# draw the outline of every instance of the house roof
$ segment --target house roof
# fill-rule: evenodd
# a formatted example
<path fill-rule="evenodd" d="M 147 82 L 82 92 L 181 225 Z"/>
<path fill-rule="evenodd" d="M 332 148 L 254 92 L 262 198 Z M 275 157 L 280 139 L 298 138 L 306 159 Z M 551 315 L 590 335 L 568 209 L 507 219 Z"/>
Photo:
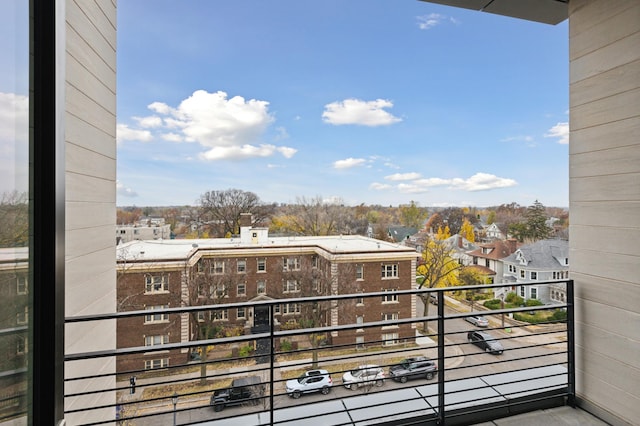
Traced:
<path fill-rule="evenodd" d="M 496 240 L 488 243 L 479 244 L 479 248 L 468 254 L 477 257 L 482 258 L 497 260 L 503 259 L 507 257 L 517 250 L 518 244 L 516 240 Z M 491 250 L 488 253 L 483 253 L 483 248 Z"/>
<path fill-rule="evenodd" d="M 413 227 L 399 226 L 390 226 L 388 229 L 388 235 L 396 242 L 401 242 L 407 239 L 411 236 L 417 233 L 418 229 Z"/>
<path fill-rule="evenodd" d="M 506 263 L 519 264 L 525 263 L 528 268 L 542 270 L 549 270 L 568 269 L 568 264 L 564 262 L 569 256 L 569 248 L 568 241 L 555 239 L 548 239 L 538 241 L 534 243 L 522 246 L 512 254 L 502 261 Z"/>

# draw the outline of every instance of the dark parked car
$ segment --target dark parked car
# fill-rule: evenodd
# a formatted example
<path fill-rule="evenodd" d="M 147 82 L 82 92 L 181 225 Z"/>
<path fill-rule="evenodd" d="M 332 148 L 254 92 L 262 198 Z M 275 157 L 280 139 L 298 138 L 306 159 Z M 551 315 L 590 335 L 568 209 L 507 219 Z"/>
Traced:
<path fill-rule="evenodd" d="M 474 344 L 487 352 L 494 354 L 502 354 L 504 350 L 503 346 L 492 336 L 486 332 L 482 331 L 470 331 L 468 334 L 468 341 Z"/>
<path fill-rule="evenodd" d="M 256 376 L 248 376 L 248 377 L 233 379 L 231 387 L 222 389 L 216 389 L 211 397 L 210 403 L 216 412 L 223 410 L 225 406 L 246 404 L 255 405 L 259 403 L 265 392 L 265 386 L 261 381 L 260 377 Z"/>
<path fill-rule="evenodd" d="M 396 365 L 390 367 L 389 374 L 392 379 L 399 382 L 404 383 L 409 379 L 420 378 L 425 378 L 430 381 L 437 373 L 437 363 L 426 357 L 416 357 L 414 358 L 408 358 Z"/>

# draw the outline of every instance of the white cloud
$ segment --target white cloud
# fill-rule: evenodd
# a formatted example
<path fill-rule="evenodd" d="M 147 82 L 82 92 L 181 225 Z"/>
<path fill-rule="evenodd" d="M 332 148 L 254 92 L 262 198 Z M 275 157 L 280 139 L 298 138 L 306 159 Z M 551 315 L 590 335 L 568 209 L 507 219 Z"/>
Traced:
<path fill-rule="evenodd" d="M 330 124 L 337 125 L 342 125 L 353 124 L 373 127 L 378 126 L 389 125 L 401 121 L 401 119 L 394 116 L 384 109 L 393 107 L 393 103 L 387 100 L 379 99 L 372 101 L 366 101 L 355 99 L 347 99 L 341 102 L 335 102 L 325 105 L 325 110 L 322 115 L 323 121 Z"/>
<path fill-rule="evenodd" d="M 161 102 L 153 102 L 147 106 L 156 115 L 141 118 L 133 117 L 141 127 L 165 130 L 160 136 L 164 140 L 175 142 L 191 142 L 199 144 L 203 149 L 198 158 L 211 161 L 228 159 L 239 160 L 260 157 L 268 157 L 279 153 L 286 158 L 292 158 L 297 151 L 295 148 L 265 144 L 262 139 L 268 127 L 275 120 L 268 110 L 269 102 L 252 99 L 247 100 L 240 96 L 228 98 L 227 93 L 221 91 L 210 93 L 204 90 L 196 90 L 192 95 L 180 102 L 176 108 Z M 275 140 L 289 138 L 285 128 L 279 126 Z"/>
<path fill-rule="evenodd" d="M 366 159 L 358 158 L 349 158 L 342 160 L 338 160 L 334 162 L 333 167 L 337 169 L 345 169 L 364 165 L 367 161 Z"/>
<path fill-rule="evenodd" d="M 0 92 L 0 192 L 17 190 L 26 192 L 28 185 L 28 145 L 29 101 L 28 96 Z"/>
<path fill-rule="evenodd" d="M 370 184 L 370 188 L 376 190 L 384 190 L 393 188 L 393 186 L 392 185 L 374 182 Z"/>
<path fill-rule="evenodd" d="M 548 132 L 543 136 L 553 138 L 557 138 L 559 144 L 569 144 L 569 122 L 560 122 L 553 126 L 550 130 L 549 128 Z"/>
<path fill-rule="evenodd" d="M 160 117 L 156 116 L 149 116 L 145 117 L 133 117 L 133 118 L 138 124 L 140 126 L 144 128 L 153 128 L 160 127 L 162 124 L 162 120 Z"/>
<path fill-rule="evenodd" d="M 420 177 L 418 173 L 405 173 L 386 176 L 385 179 L 398 181 L 402 180 L 407 182 L 400 183 L 395 186 L 385 184 L 373 183 L 370 187 L 374 189 L 395 189 L 404 193 L 423 193 L 434 187 L 446 187 L 452 190 L 458 190 L 471 192 L 491 190 L 493 189 L 509 187 L 517 185 L 516 181 L 512 179 L 499 177 L 491 174 L 483 173 L 477 173 L 467 179 L 459 178 L 445 179 L 436 177 L 428 178 L 420 178 L 410 179 L 409 177 L 413 175 Z"/>
<path fill-rule="evenodd" d="M 432 14 L 417 16 L 418 23 L 418 27 L 422 30 L 428 30 L 443 23 L 448 21 L 456 25 L 460 23 L 458 19 L 444 15 L 436 13 L 430 13 Z"/>
<path fill-rule="evenodd" d="M 139 130 L 130 128 L 128 125 L 122 124 L 118 124 L 116 133 L 117 135 L 117 142 L 120 143 L 123 141 L 135 141 L 148 142 L 153 139 L 151 132 L 148 130 Z"/>
<path fill-rule="evenodd" d="M 134 190 L 128 187 L 125 187 L 120 181 L 116 181 L 116 187 L 117 193 L 119 196 L 128 197 L 137 197 L 138 195 Z"/>
<path fill-rule="evenodd" d="M 416 172 L 412 172 L 410 173 L 398 173 L 386 176 L 385 177 L 386 180 L 396 181 L 405 180 L 412 180 L 419 179 L 422 175 Z"/>

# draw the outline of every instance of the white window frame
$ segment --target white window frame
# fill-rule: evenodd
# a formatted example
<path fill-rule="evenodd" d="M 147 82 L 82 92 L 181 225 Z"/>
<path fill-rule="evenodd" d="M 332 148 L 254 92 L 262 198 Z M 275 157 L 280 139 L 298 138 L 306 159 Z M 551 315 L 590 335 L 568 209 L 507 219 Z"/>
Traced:
<path fill-rule="evenodd" d="M 213 275 L 223 275 L 225 270 L 225 264 L 224 260 L 213 260 L 211 264 L 210 270 Z"/>
<path fill-rule="evenodd" d="M 28 322 L 28 306 L 25 306 L 23 311 L 20 311 L 16 313 L 16 324 L 21 325 L 27 324 Z"/>
<path fill-rule="evenodd" d="M 16 341 L 16 355 L 23 355 L 27 353 L 28 349 L 28 338 L 25 336 L 17 336 Z"/>
<path fill-rule="evenodd" d="M 264 280 L 258 280 L 256 286 L 257 295 L 266 294 L 266 281 Z M 262 287 L 262 292 L 261 290 Z"/>
<path fill-rule="evenodd" d="M 196 317 L 197 315 L 197 321 L 200 322 L 204 322 L 206 319 L 206 312 L 204 311 L 198 311 Z"/>
<path fill-rule="evenodd" d="M 529 289 L 530 299 L 538 299 L 538 288 L 536 287 L 530 287 Z"/>
<path fill-rule="evenodd" d="M 390 303 L 399 303 L 399 299 L 398 294 L 390 294 L 388 295 L 383 295 L 382 298 L 382 302 L 383 304 Z M 383 289 L 384 292 L 394 292 L 398 289 Z"/>
<path fill-rule="evenodd" d="M 237 260 L 237 273 L 240 274 L 245 274 L 247 269 L 246 268 L 247 264 L 246 260 Z"/>
<path fill-rule="evenodd" d="M 238 283 L 237 286 L 236 291 L 237 297 L 241 297 L 246 296 L 246 283 L 242 282 L 243 283 Z"/>
<path fill-rule="evenodd" d="M 287 258 L 283 258 L 283 270 L 286 271 L 296 271 L 300 270 L 300 259 L 297 257 L 291 257 Z"/>
<path fill-rule="evenodd" d="M 395 312 L 393 313 L 382 313 L 381 316 L 382 317 L 381 320 L 384 321 L 397 321 L 399 318 L 399 313 Z"/>
<path fill-rule="evenodd" d="M 360 281 L 364 280 L 364 265 L 362 264 L 356 264 L 356 280 Z"/>
<path fill-rule="evenodd" d="M 16 278 L 16 293 L 19 295 L 26 295 L 28 292 L 28 277 L 25 275 L 17 275 Z"/>
<path fill-rule="evenodd" d="M 382 264 L 381 267 L 381 275 L 382 279 L 397 279 L 399 276 L 399 267 L 397 263 L 393 263 L 395 264 Z"/>
<path fill-rule="evenodd" d="M 537 271 L 530 271 L 530 279 L 533 280 L 538 280 L 537 275 Z"/>
<path fill-rule="evenodd" d="M 145 274 L 145 294 L 164 293 L 169 293 L 168 276 L 164 274 L 159 275 L 155 275 Z"/>
<path fill-rule="evenodd" d="M 355 331 L 359 332 L 363 332 L 365 330 L 361 327 L 364 323 L 364 315 L 357 315 L 356 318 L 356 325 L 361 326 Z"/>
<path fill-rule="evenodd" d="M 168 322 L 169 318 L 167 313 L 150 313 L 145 315 L 144 324 L 157 323 Z M 168 305 L 159 305 L 155 306 L 146 306 L 145 309 L 147 311 L 151 311 L 155 310 L 168 308 Z"/>
<path fill-rule="evenodd" d="M 257 258 L 257 273 L 266 273 L 266 258 Z"/>
<path fill-rule="evenodd" d="M 163 358 L 159 359 L 145 360 L 145 370 L 159 369 L 166 368 L 169 366 L 169 359 L 167 358 Z"/>
<path fill-rule="evenodd" d="M 312 268 L 317 268 L 318 266 L 319 259 L 317 255 L 313 255 L 312 258 Z"/>
<path fill-rule="evenodd" d="M 236 318 L 239 319 L 246 319 L 246 308 L 242 307 L 238 307 L 237 309 Z"/>
<path fill-rule="evenodd" d="M 525 279 L 526 277 L 526 271 L 524 269 L 520 269 L 520 277 L 521 279 Z"/>
<path fill-rule="evenodd" d="M 170 335 L 167 334 L 163 335 L 157 335 L 145 336 L 145 345 L 146 347 L 150 347 L 162 345 L 170 343 L 169 342 L 169 336 Z"/>
<path fill-rule="evenodd" d="M 364 297 L 362 296 L 358 296 L 356 299 L 356 305 L 359 306 L 364 306 Z M 362 290 L 358 290 L 357 293 L 361 294 L 365 294 L 364 293 Z"/>
<path fill-rule="evenodd" d="M 296 303 L 283 303 L 282 306 L 282 311 L 281 311 L 283 315 L 291 315 L 300 314 L 301 311 L 300 304 Z"/>
<path fill-rule="evenodd" d="M 289 279 L 291 280 L 285 280 L 284 283 L 284 287 L 283 292 L 286 293 L 293 293 L 300 292 L 300 287 L 298 281 L 294 279 Z"/>
<path fill-rule="evenodd" d="M 228 321 L 228 309 L 219 309 L 211 311 L 211 320 L 214 321 Z"/>
<path fill-rule="evenodd" d="M 356 349 L 364 349 L 365 347 L 365 341 L 364 336 L 356 336 Z"/>
<path fill-rule="evenodd" d="M 521 297 L 525 297 L 526 293 L 525 287 L 524 286 L 520 286 L 520 295 Z"/>
<path fill-rule="evenodd" d="M 399 344 L 400 343 L 399 338 L 399 333 L 383 333 L 381 337 L 382 342 L 382 346 L 394 346 Z"/>

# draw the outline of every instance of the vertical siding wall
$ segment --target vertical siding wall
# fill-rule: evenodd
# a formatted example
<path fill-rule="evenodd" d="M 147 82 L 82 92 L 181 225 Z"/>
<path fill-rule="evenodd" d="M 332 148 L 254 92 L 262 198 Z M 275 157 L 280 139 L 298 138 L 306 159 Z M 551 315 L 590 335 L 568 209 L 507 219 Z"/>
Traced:
<path fill-rule="evenodd" d="M 640 417 L 640 118 L 640 0 L 571 0 L 569 4 L 570 22 L 570 208 L 571 217 L 570 238 L 571 274 L 576 283 L 577 323 L 577 394 L 585 406 L 615 424 L 638 424 Z"/>
<path fill-rule="evenodd" d="M 115 312 L 115 231 L 116 126 L 116 0 L 66 0 L 66 113 L 65 117 L 66 139 L 66 316 L 85 315 L 100 313 Z M 66 326 L 65 353 L 112 349 L 116 347 L 115 321 Z M 65 365 L 66 378 L 82 375 L 115 373 L 115 360 L 98 359 L 94 361 L 73 362 Z M 65 399 L 65 410 L 115 403 L 115 393 L 110 393 Z M 116 380 L 112 377 L 82 382 L 67 382 L 64 393 L 85 392 L 95 389 L 114 389 Z M 67 424 L 76 424 L 113 418 L 116 410 L 110 408 L 99 411 L 66 415 Z"/>

